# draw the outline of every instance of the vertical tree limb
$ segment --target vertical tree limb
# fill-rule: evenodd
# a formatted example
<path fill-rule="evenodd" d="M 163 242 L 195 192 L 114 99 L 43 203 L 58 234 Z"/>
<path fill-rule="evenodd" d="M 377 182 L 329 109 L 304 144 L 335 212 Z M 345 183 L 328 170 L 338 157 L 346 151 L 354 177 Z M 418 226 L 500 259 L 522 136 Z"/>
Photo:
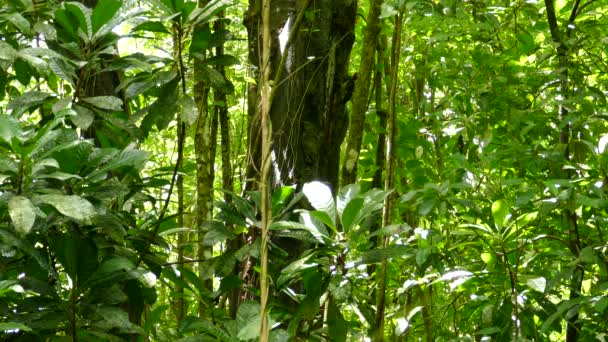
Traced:
<path fill-rule="evenodd" d="M 372 73 L 374 66 L 374 56 L 377 44 L 377 38 L 380 30 L 379 21 L 383 0 L 370 0 L 370 6 L 363 41 L 363 46 L 361 56 L 361 60 L 358 73 L 359 78 L 355 84 L 352 102 L 352 108 L 348 135 L 346 145 L 346 154 L 343 163 L 341 185 L 351 184 L 355 182 L 357 173 L 357 167 L 362 141 L 365 117 L 368 106 L 368 97 Z"/>

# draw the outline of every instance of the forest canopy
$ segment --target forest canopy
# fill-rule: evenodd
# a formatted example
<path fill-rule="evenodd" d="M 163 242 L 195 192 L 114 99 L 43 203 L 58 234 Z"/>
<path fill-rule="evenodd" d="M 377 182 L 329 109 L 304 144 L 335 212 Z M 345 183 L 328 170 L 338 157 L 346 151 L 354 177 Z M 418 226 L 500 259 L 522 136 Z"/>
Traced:
<path fill-rule="evenodd" d="M 0 0 L 0 341 L 286 341 L 606 341 L 608 333 L 608 4 L 597 0 L 111 0 Z"/>

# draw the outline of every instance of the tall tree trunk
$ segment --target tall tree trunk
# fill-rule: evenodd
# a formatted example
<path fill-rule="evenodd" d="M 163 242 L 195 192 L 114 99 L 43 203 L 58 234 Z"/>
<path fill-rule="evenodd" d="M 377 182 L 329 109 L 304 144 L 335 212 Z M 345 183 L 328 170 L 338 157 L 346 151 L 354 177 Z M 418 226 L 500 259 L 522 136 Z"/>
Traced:
<path fill-rule="evenodd" d="M 198 235 L 197 260 L 199 260 L 199 275 L 204 284 L 204 288 L 210 292 L 212 289 L 212 281 L 204 277 L 206 272 L 204 260 L 209 260 L 212 256 L 212 248 L 203 244 L 204 238 L 208 231 L 207 224 L 211 216 L 212 210 L 211 206 L 213 195 L 213 178 L 211 173 L 214 163 L 212 150 L 213 122 L 213 116 L 209 109 L 208 99 L 210 90 L 201 67 L 201 63 L 193 63 L 193 74 L 194 78 L 193 95 L 198 111 L 198 116 L 194 138 L 196 166 L 197 171 L 196 176 L 196 189 L 197 193 L 195 219 Z M 205 302 L 201 301 L 198 308 L 198 313 L 200 317 L 205 317 L 206 313 L 206 307 Z M 208 1 L 205 0 L 198 0 L 198 7 L 204 7 Z"/>
<path fill-rule="evenodd" d="M 271 35 L 270 78 L 275 79 L 270 114 L 273 129 L 272 158 L 272 178 L 274 185 L 287 184 L 301 184 L 315 179 L 327 182 L 335 190 L 338 185 L 340 147 L 345 135 L 347 124 L 345 105 L 352 95 L 353 79 L 348 73 L 350 51 L 354 42 L 354 25 L 356 10 L 356 0 L 271 0 L 273 12 L 270 21 Z M 260 169 L 259 160 L 259 124 L 253 112 L 258 108 L 257 95 L 252 85 L 249 96 L 249 111 L 250 123 L 249 152 L 250 164 L 248 178 L 253 180 Z M 246 22 L 249 36 L 249 59 L 252 65 L 260 65 L 258 49 L 259 33 L 254 13 L 259 13 L 259 2 L 251 0 Z M 304 16 L 299 28 L 293 28 L 298 23 L 297 16 L 304 8 L 309 15 Z M 286 39 L 294 31 L 293 44 L 286 46 Z M 281 59 L 285 60 L 284 72 L 280 73 Z"/>
<path fill-rule="evenodd" d="M 377 44 L 377 40 L 380 29 L 379 20 L 383 0 L 370 0 L 370 6 L 363 40 L 363 44 L 357 82 L 355 84 L 352 105 L 352 109 L 348 135 L 346 143 L 346 152 L 342 169 L 342 175 L 341 184 L 344 185 L 355 182 L 357 174 L 357 167 L 362 141 L 365 117 L 368 106 L 369 90 L 371 81 L 371 77 L 374 66 L 373 60 Z"/>
<path fill-rule="evenodd" d="M 394 191 L 395 163 L 396 121 L 396 92 L 398 81 L 398 77 L 399 61 L 401 45 L 401 31 L 403 20 L 403 15 L 396 15 L 394 31 L 392 40 L 391 59 L 391 82 L 388 94 L 388 121 L 386 149 L 386 164 L 385 191 Z M 387 260 L 383 259 L 381 263 L 378 279 L 378 286 L 377 305 L 375 330 L 375 337 L 374 341 L 379 342 L 383 341 L 384 337 L 384 320 L 386 287 L 387 267 Z M 383 226 L 388 226 L 392 224 L 392 212 L 395 196 L 392 192 L 386 197 L 383 214 Z M 389 237 L 384 236 L 382 242 L 382 248 L 388 247 Z"/>
<path fill-rule="evenodd" d="M 563 98 L 563 103 L 567 102 L 570 97 L 569 62 L 569 51 L 566 41 L 570 38 L 579 9 L 580 0 L 576 0 L 574 4 L 568 21 L 567 32 L 563 38 L 558 24 L 553 0 L 545 0 L 546 13 L 552 40 L 554 41 L 558 60 L 557 69 L 560 75 L 560 92 Z M 562 212 L 562 220 L 568 232 L 569 248 L 574 257 L 578 259 L 582 248 L 578 227 L 578 221 L 576 212 L 570 209 L 566 208 Z M 581 263 L 577 262 L 572 274 L 570 288 L 570 300 L 576 299 L 580 296 L 584 275 L 584 270 Z M 567 319 L 567 323 L 566 342 L 577 342 L 583 325 L 579 320 L 579 311 Z M 568 122 L 560 131 L 560 135 L 559 142 L 563 151 L 563 155 L 566 162 L 570 160 L 570 144 L 571 126 Z M 568 109 L 562 104 L 559 105 L 559 116 L 560 120 L 565 120 L 568 114 Z M 557 176 L 560 178 L 572 178 L 571 173 L 566 171 L 560 166 Z"/>

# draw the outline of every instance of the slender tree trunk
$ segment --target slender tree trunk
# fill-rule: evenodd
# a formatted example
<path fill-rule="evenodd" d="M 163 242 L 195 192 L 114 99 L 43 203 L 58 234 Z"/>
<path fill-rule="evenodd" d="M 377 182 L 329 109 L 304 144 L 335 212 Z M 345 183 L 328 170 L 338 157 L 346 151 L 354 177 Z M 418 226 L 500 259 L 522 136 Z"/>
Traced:
<path fill-rule="evenodd" d="M 396 113 L 396 93 L 398 81 L 398 77 L 399 61 L 401 46 L 402 15 L 396 15 L 392 42 L 391 61 L 391 82 L 388 95 L 389 99 L 388 108 L 388 122 L 386 150 L 386 166 L 385 191 L 394 191 L 394 171 L 395 161 Z M 375 330 L 375 337 L 374 341 L 379 342 L 383 341 L 384 337 L 384 321 L 387 267 L 387 260 L 383 259 L 381 263 L 378 279 L 378 286 L 377 305 Z M 392 212 L 395 196 L 392 192 L 386 199 L 383 214 L 383 225 L 386 226 L 392 224 Z M 383 237 L 382 248 L 388 247 L 389 237 Z"/>
<path fill-rule="evenodd" d="M 208 99 L 209 95 L 209 87 L 203 76 L 199 63 L 194 62 L 193 67 L 194 81 L 193 92 L 194 98 L 198 111 L 198 116 L 194 139 L 196 166 L 197 164 L 196 185 L 197 193 L 195 219 L 198 235 L 197 261 L 199 259 L 199 274 L 204 284 L 204 288 L 209 291 L 213 290 L 211 279 L 206 279 L 204 276 L 206 272 L 204 261 L 212 258 L 212 248 L 208 247 L 203 244 L 204 238 L 208 231 L 207 224 L 210 218 L 212 209 L 211 205 L 213 194 L 213 180 L 211 172 L 215 162 L 212 158 L 212 136 L 213 116 L 209 109 Z M 202 300 L 198 308 L 198 313 L 200 317 L 205 317 L 206 305 Z M 204 7 L 208 1 L 205 0 L 199 0 L 198 7 Z"/>
<path fill-rule="evenodd" d="M 221 89 L 215 89 L 216 107 L 216 111 L 219 121 L 221 140 L 222 179 L 222 188 L 224 191 L 224 200 L 227 204 L 232 202 L 232 196 L 231 194 L 234 190 L 233 178 L 231 160 L 231 149 L 230 126 L 226 92 Z M 235 319 L 239 305 L 240 289 L 232 289 L 229 295 L 229 307 L 228 311 L 230 319 Z M 221 12 L 218 19 L 214 24 L 214 31 L 219 34 L 225 30 L 225 25 L 224 21 L 225 13 Z M 228 249 L 232 251 L 238 250 L 242 246 L 240 238 L 230 239 Z M 222 42 L 216 49 L 216 56 L 224 56 L 224 43 Z M 225 67 L 218 64 L 217 69 L 222 76 L 226 77 Z M 239 273 L 238 263 L 233 270 L 233 274 L 238 277 Z M 231 229 L 234 227 L 227 227 Z"/>
<path fill-rule="evenodd" d="M 346 152 L 342 169 L 342 175 L 341 184 L 344 185 L 355 182 L 357 174 L 357 167 L 362 141 L 364 126 L 366 112 L 368 108 L 368 99 L 372 73 L 374 66 L 374 54 L 376 49 L 378 36 L 380 29 L 380 16 L 383 0 L 370 0 L 370 6 L 363 41 L 363 46 L 361 54 L 361 62 L 359 68 L 358 79 L 355 84 L 352 102 L 352 110 L 346 146 Z"/>
<path fill-rule="evenodd" d="M 260 342 L 267 342 L 269 339 L 269 332 L 268 319 L 266 314 L 269 288 L 268 281 L 268 249 L 269 237 L 268 232 L 272 217 L 272 207 L 270 203 L 270 168 L 271 164 L 270 155 L 272 134 L 270 122 L 270 109 L 271 105 L 270 92 L 270 56 L 271 52 L 270 29 L 270 0 L 263 0 L 262 9 L 262 44 L 261 49 L 262 61 L 261 76 L 260 80 L 261 92 L 260 118 L 262 130 L 262 170 L 260 179 L 261 187 L 261 245 L 260 300 L 260 313 L 262 317 L 260 337 Z"/>
<path fill-rule="evenodd" d="M 567 26 L 567 32 L 563 38 L 558 24 L 553 0 L 545 0 L 545 4 L 550 32 L 556 47 L 557 58 L 558 58 L 557 70 L 560 70 L 560 91 L 563 98 L 563 102 L 567 102 L 570 97 L 569 64 L 569 50 L 566 42 L 570 37 L 579 10 L 580 0 L 575 1 Z M 569 247 L 572 254 L 578 259 L 582 247 L 578 227 L 576 212 L 567 208 L 562 210 L 562 220 L 567 228 L 568 232 Z M 577 261 L 571 279 L 569 299 L 572 300 L 579 297 L 581 293 L 584 274 L 583 266 Z M 582 328 L 582 324 L 579 320 L 579 313 L 578 311 L 567 320 L 566 342 L 575 342 L 579 340 L 580 332 Z M 570 161 L 570 148 L 569 143 L 571 131 L 571 125 L 566 123 L 560 131 L 560 144 L 563 149 L 563 154 L 565 161 Z M 568 114 L 568 109 L 562 104 L 559 105 L 559 116 L 560 120 L 565 120 Z M 563 171 L 563 167 L 559 167 L 558 177 L 563 178 L 571 178 L 571 173 Z"/>

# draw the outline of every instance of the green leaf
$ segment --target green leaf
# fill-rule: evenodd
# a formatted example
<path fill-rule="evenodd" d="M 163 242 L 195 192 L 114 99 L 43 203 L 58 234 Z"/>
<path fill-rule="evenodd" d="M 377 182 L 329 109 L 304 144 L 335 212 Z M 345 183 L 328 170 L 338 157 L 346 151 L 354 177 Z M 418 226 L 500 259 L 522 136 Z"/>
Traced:
<path fill-rule="evenodd" d="M 236 320 L 241 329 L 240 329 L 237 337 L 242 340 L 246 340 L 255 339 L 259 337 L 260 331 L 261 319 L 260 310 L 260 306 L 257 302 L 251 301 L 246 301 L 240 305 L 237 314 Z"/>
<path fill-rule="evenodd" d="M 316 210 L 324 212 L 328 215 L 332 222 L 335 228 L 336 216 L 336 207 L 332 193 L 330 188 L 325 184 L 318 181 L 314 181 L 304 184 L 302 192 L 303 192 L 310 203 Z"/>
<path fill-rule="evenodd" d="M 75 115 L 71 116 L 72 122 L 79 128 L 83 130 L 87 129 L 91 126 L 94 121 L 95 117 L 95 113 L 91 110 L 85 107 L 78 105 L 74 105 Z"/>
<path fill-rule="evenodd" d="M 526 285 L 527 285 L 534 290 L 540 292 L 540 293 L 544 293 L 546 286 L 547 280 L 543 277 L 538 276 L 540 277 L 527 277 L 526 281 Z"/>
<path fill-rule="evenodd" d="M 34 207 L 30 200 L 26 197 L 18 195 L 11 198 L 8 204 L 9 212 L 12 221 L 16 231 L 22 234 L 26 234 L 29 233 L 34 224 L 36 216 Z"/>
<path fill-rule="evenodd" d="M 117 0 L 98 0 L 97 4 L 93 10 L 91 17 L 91 22 L 92 34 L 95 34 L 104 24 L 108 23 L 121 7 L 122 2 Z"/>
<path fill-rule="evenodd" d="M 392 247 L 380 248 L 374 249 L 363 253 L 357 258 L 352 261 L 355 265 L 364 264 L 370 264 L 380 262 L 385 259 L 400 258 L 404 260 L 411 258 L 414 254 L 411 248 L 407 246 L 390 246 Z"/>
<path fill-rule="evenodd" d="M 57 237 L 52 241 L 53 251 L 56 256 L 58 261 L 62 264 L 68 274 L 74 282 L 74 287 L 79 287 L 97 270 L 98 262 L 97 245 L 89 238 L 85 238 L 63 234 Z"/>
<path fill-rule="evenodd" d="M 345 209 L 349 202 L 360 194 L 361 189 L 359 184 L 350 184 L 340 188 L 337 198 L 336 204 L 337 212 L 341 218 Z"/>
<path fill-rule="evenodd" d="M 435 206 L 436 202 L 436 198 L 434 197 L 424 197 L 421 202 L 419 206 L 418 210 L 421 216 L 425 216 L 428 215 Z"/>
<path fill-rule="evenodd" d="M 91 24 L 90 20 L 91 10 L 85 6 L 81 3 L 75 2 L 72 2 L 64 4 L 66 11 L 76 18 L 76 22 L 78 23 L 78 28 L 88 37 L 90 37 L 92 33 Z"/>
<path fill-rule="evenodd" d="M 14 137 L 18 137 L 21 133 L 21 127 L 19 121 L 7 115 L 0 115 L 0 138 L 5 142 L 10 145 Z"/>
<path fill-rule="evenodd" d="M 175 117 L 175 113 L 177 112 L 177 104 L 178 94 L 177 89 L 179 82 L 179 78 L 175 77 L 173 80 L 162 86 L 159 92 L 157 100 L 151 105 L 147 115 L 144 118 L 141 124 L 141 128 L 146 136 L 155 124 L 159 130 L 164 130 Z"/>
<path fill-rule="evenodd" d="M 314 238 L 317 242 L 325 244 L 326 242 L 330 240 L 329 237 L 322 233 L 315 225 L 311 224 L 303 224 L 298 222 L 286 221 L 276 221 L 271 223 L 269 229 L 274 230 L 294 230 L 294 229 L 307 231 L 311 233 Z"/>
<path fill-rule="evenodd" d="M 306 256 L 291 263 L 282 270 L 280 275 L 277 281 L 277 288 L 281 288 L 286 282 L 290 280 L 302 271 L 308 269 L 318 266 L 317 262 L 308 263 L 308 260 L 315 254 L 310 254 Z"/>
<path fill-rule="evenodd" d="M 92 224 L 92 218 L 96 215 L 96 211 L 92 204 L 83 198 L 75 195 L 66 195 L 51 194 L 47 195 L 39 195 L 37 199 L 52 206 L 65 216 L 70 217 L 78 221 L 88 224 Z"/>
<path fill-rule="evenodd" d="M 32 331 L 32 329 L 25 325 L 20 323 L 12 322 L 3 322 L 5 323 L 0 323 L 0 331 L 14 331 L 19 330 L 28 332 Z"/>
<path fill-rule="evenodd" d="M 197 120 L 199 115 L 197 106 L 194 100 L 191 96 L 186 95 L 180 97 L 178 101 L 179 109 L 180 107 L 181 120 L 187 124 L 188 126 L 192 126 Z"/>
<path fill-rule="evenodd" d="M 82 100 L 98 108 L 107 110 L 116 111 L 120 111 L 123 109 L 123 105 L 122 100 L 116 97 L 112 96 L 97 96 L 84 98 Z"/>
<path fill-rule="evenodd" d="M 494 220 L 494 222 L 499 229 L 501 229 L 504 225 L 507 215 L 509 214 L 510 208 L 506 201 L 502 200 L 496 200 L 492 205 L 492 213 Z"/>
<path fill-rule="evenodd" d="M 331 341 L 340 342 L 346 341 L 348 331 L 348 327 L 346 322 L 335 302 L 336 301 L 330 301 L 328 310 L 327 319 L 328 328 L 329 332 L 329 336 L 332 336 Z"/>
<path fill-rule="evenodd" d="M 0 59 L 11 61 L 17 58 L 18 54 L 17 50 L 12 46 L 6 42 L 2 40 L 0 40 Z"/>
<path fill-rule="evenodd" d="M 192 41 L 190 45 L 189 52 L 190 56 L 194 57 L 194 54 L 198 53 L 202 53 L 210 47 L 211 39 L 212 35 L 210 27 L 207 25 L 203 25 L 205 26 L 201 26 L 194 31 L 192 35 Z"/>
<path fill-rule="evenodd" d="M 235 238 L 237 236 L 228 229 L 225 225 L 220 222 L 216 221 L 212 221 L 205 224 L 207 227 L 208 231 L 205 235 L 203 241 L 203 246 L 212 246 L 216 243 Z"/>
<path fill-rule="evenodd" d="M 204 61 L 208 64 L 222 66 L 228 66 L 240 64 L 240 60 L 232 55 L 228 55 L 224 54 L 224 55 L 217 56 L 213 56 L 209 58 L 208 58 Z"/>
<path fill-rule="evenodd" d="M 15 113 L 18 114 L 22 113 L 31 108 L 42 104 L 47 99 L 52 95 L 46 92 L 34 91 L 30 91 L 16 98 L 8 104 L 7 108 L 14 110 Z"/>
<path fill-rule="evenodd" d="M 30 32 L 31 27 L 29 21 L 24 17 L 20 14 L 16 12 L 10 12 L 2 15 L 1 17 L 12 24 L 13 24 L 16 29 L 22 33 L 25 33 Z"/>
<path fill-rule="evenodd" d="M 140 24 L 134 27 L 131 31 L 132 32 L 142 31 L 151 32 L 164 33 L 168 34 L 169 32 L 162 22 L 156 21 L 147 21 L 145 22 Z"/>
<path fill-rule="evenodd" d="M 187 20 L 193 25 L 199 25 L 208 22 L 217 14 L 231 5 L 233 1 L 227 0 L 217 0 L 208 2 L 206 6 L 202 8 L 197 8 L 193 10 Z"/>
<path fill-rule="evenodd" d="M 355 198 L 348 202 L 348 203 L 344 209 L 341 217 L 342 221 L 342 225 L 345 232 L 349 232 L 353 229 L 360 212 L 364 204 L 364 198 Z"/>

